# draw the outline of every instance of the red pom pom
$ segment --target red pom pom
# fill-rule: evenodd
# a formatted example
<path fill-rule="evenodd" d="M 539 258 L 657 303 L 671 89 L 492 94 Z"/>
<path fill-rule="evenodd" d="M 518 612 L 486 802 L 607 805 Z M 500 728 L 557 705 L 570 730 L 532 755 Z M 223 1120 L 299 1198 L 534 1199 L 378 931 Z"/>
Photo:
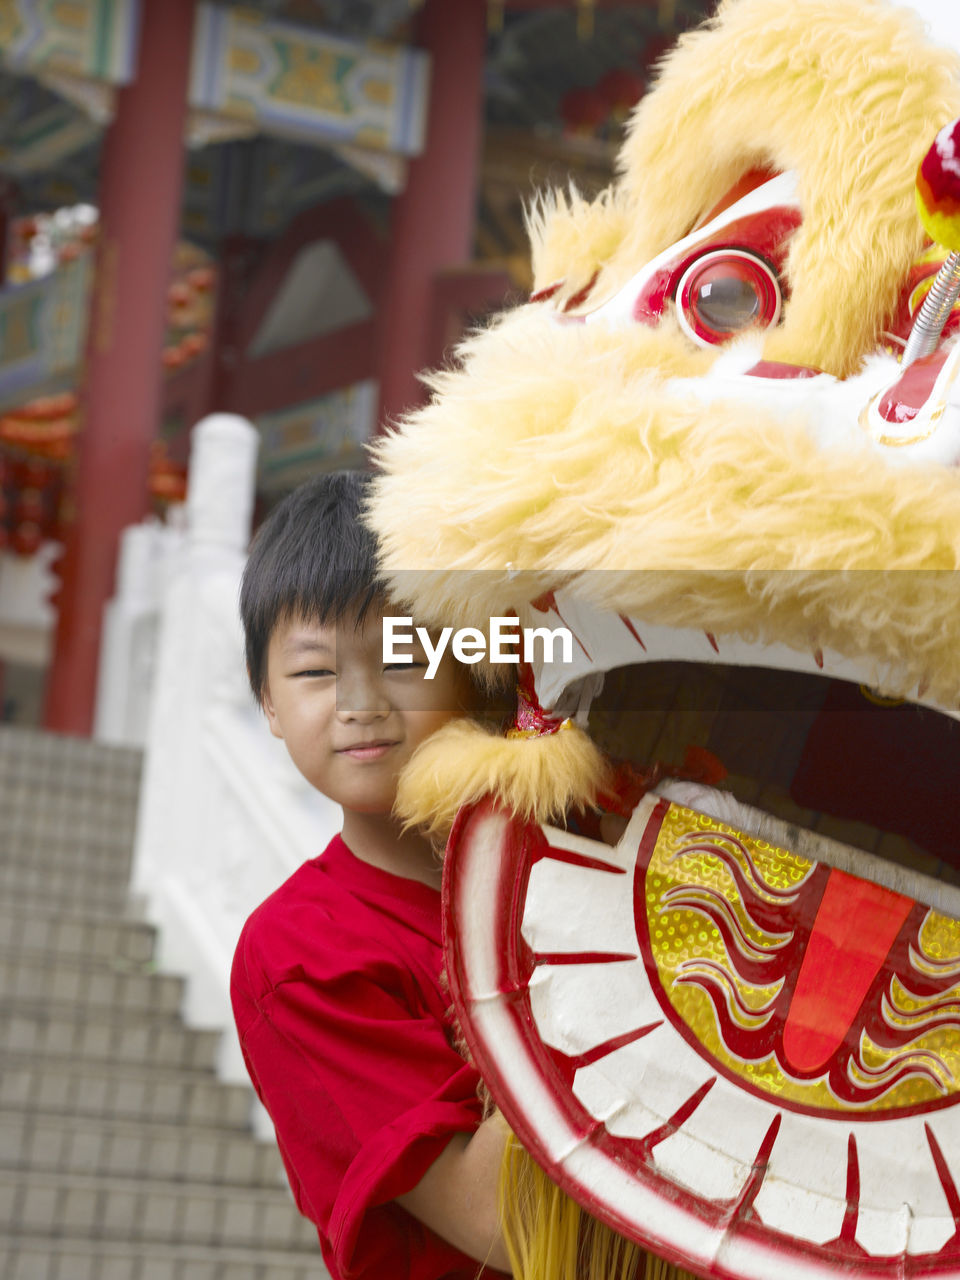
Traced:
<path fill-rule="evenodd" d="M 941 129 L 919 167 L 916 182 L 916 195 L 918 210 L 925 229 L 934 241 L 953 251 L 960 250 L 960 118 L 945 126 Z"/>

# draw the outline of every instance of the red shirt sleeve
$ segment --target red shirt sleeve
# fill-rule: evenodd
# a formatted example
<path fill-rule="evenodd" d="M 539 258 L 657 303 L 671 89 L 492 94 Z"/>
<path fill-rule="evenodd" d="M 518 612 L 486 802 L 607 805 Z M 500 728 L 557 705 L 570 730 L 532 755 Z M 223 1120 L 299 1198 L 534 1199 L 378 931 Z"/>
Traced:
<path fill-rule="evenodd" d="M 457 1054 L 436 1003 L 440 993 L 422 989 L 410 968 L 374 944 L 358 949 L 356 936 L 342 937 L 334 920 L 307 939 L 287 911 L 267 929 L 256 913 L 243 932 L 234 962 L 233 997 L 240 1040 L 251 1078 L 272 1119 L 299 1209 L 317 1225 L 331 1269 L 342 1274 L 433 1280 L 438 1276 L 476 1275 L 477 1266 L 391 1202 L 416 1185 L 455 1132 L 473 1132 L 480 1120 L 477 1073 Z"/>

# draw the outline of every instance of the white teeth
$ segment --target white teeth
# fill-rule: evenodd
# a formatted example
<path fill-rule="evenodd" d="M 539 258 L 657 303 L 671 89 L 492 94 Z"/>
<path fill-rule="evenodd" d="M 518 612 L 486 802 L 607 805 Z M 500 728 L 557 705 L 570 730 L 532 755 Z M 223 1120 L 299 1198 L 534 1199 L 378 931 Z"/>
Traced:
<path fill-rule="evenodd" d="M 541 1037 L 547 1045 L 576 1058 L 606 1042 L 663 1018 L 663 1012 L 650 988 L 643 961 L 637 960 L 538 966 L 529 984 L 531 1007 Z"/>
<path fill-rule="evenodd" d="M 776 1113 L 775 1109 L 755 1106 L 756 1100 L 719 1077 L 710 1092 L 677 1132 L 654 1149 L 656 1167 L 667 1176 L 688 1186 L 698 1194 L 713 1200 L 732 1200 L 740 1195 L 752 1171 L 754 1162 Z M 723 1152 L 717 1150 L 716 1139 L 717 1132 L 724 1132 L 729 1136 Z"/>
<path fill-rule="evenodd" d="M 848 1156 L 848 1132 L 845 1126 L 784 1111 L 766 1175 L 752 1206 L 766 1226 L 819 1244 L 839 1237 L 845 1215 Z"/>
<path fill-rule="evenodd" d="M 597 678 L 619 667 L 655 662 L 715 663 L 780 670 L 833 678 L 872 688 L 898 688 L 909 683 L 894 669 L 881 669 L 867 659 L 853 660 L 828 649 L 814 648 L 805 652 L 780 644 L 747 641 L 733 635 L 716 635 L 700 629 L 658 626 L 595 607 L 577 598 L 575 581 L 569 588 L 554 591 L 552 606 L 545 612 L 524 604 L 518 608 L 520 627 L 567 627 L 573 635 L 572 661 L 543 661 L 542 645 L 536 647 L 532 664 L 536 691 L 542 707 L 549 712 L 562 703 L 565 715 L 567 701 L 581 702 L 580 693 L 597 692 L 602 682 Z M 960 720 L 960 710 L 942 707 L 928 698 L 926 686 L 912 685 L 911 699 Z M 578 706 L 582 715 L 589 707 Z"/>
<path fill-rule="evenodd" d="M 598 1102 L 608 1110 L 614 1098 L 618 1097 L 622 1105 L 610 1132 L 619 1137 L 641 1139 L 662 1126 L 703 1087 L 716 1087 L 717 1073 L 665 1024 L 649 1034 L 608 1054 L 595 1063 L 579 1068 L 574 1083 L 574 1095 L 595 1116 Z M 629 1092 L 622 1092 L 627 1081 Z"/>
<path fill-rule="evenodd" d="M 941 1235 L 949 1209 L 924 1128 L 911 1119 L 889 1121 L 881 1126 L 859 1125 L 856 1132 L 861 1205 L 856 1240 L 870 1253 L 895 1254 L 903 1251 L 918 1252 L 921 1242 L 939 1238 L 933 1247 L 940 1248 L 956 1229 L 954 1223 L 947 1235 Z M 948 1133 L 937 1123 L 944 1112 L 934 1112 L 926 1118 L 934 1132 Z M 904 1213 L 904 1190 L 908 1186 L 915 1217 Z"/>
<path fill-rule="evenodd" d="M 524 916 L 523 938 L 535 952 L 545 953 L 594 952 L 619 952 L 636 956 L 637 946 L 633 918 L 631 887 L 623 874 L 613 873 L 603 876 L 589 869 L 546 858 L 533 865 L 529 898 L 533 908 Z"/>

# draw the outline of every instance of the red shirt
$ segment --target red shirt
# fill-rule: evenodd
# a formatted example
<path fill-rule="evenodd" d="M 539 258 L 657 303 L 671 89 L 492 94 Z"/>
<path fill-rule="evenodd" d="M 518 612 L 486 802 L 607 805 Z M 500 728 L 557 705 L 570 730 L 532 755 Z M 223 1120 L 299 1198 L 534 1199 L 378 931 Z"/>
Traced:
<path fill-rule="evenodd" d="M 394 875 L 356 859 L 338 835 L 321 857 L 304 864 L 251 915 L 240 937 L 233 964 L 231 994 L 241 1046 L 253 1084 L 271 1116 L 298 1209 L 317 1225 L 324 1256 L 332 1276 L 384 1280 L 475 1280 L 479 1267 L 392 1201 L 414 1187 L 456 1132 L 473 1132 L 481 1118 L 477 1074 L 453 1047 L 449 1000 L 441 985 L 442 955 L 439 893 L 429 886 Z"/>

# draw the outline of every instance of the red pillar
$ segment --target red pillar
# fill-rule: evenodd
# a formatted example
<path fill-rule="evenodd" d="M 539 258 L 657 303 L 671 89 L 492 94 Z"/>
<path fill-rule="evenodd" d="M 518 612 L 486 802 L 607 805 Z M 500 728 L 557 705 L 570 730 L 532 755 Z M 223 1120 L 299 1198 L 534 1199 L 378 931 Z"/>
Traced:
<path fill-rule="evenodd" d="M 147 514 L 150 447 L 157 433 L 161 405 L 162 351 L 171 260 L 179 228 L 184 160 L 183 141 L 195 0 L 144 0 L 137 79 L 117 94 L 116 114 L 104 140 L 99 199 L 101 221 L 97 273 L 88 334 L 78 456 L 73 489 L 74 507 L 66 534 L 59 613 L 52 665 L 48 678 L 45 720 L 47 728 L 86 735 L 92 726 L 102 611 L 113 590 L 119 532 Z"/>
<path fill-rule="evenodd" d="M 428 357 L 427 333 L 431 318 L 432 287 L 437 274 L 445 268 L 462 266 L 471 260 L 483 124 L 483 74 L 486 44 L 486 0 L 426 0 L 418 25 L 418 43 L 432 58 L 425 151 L 410 163 L 406 189 L 393 203 L 391 218 L 391 256 L 381 313 L 380 422 L 422 402 L 422 390 L 415 376 Z"/>

